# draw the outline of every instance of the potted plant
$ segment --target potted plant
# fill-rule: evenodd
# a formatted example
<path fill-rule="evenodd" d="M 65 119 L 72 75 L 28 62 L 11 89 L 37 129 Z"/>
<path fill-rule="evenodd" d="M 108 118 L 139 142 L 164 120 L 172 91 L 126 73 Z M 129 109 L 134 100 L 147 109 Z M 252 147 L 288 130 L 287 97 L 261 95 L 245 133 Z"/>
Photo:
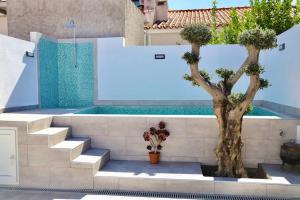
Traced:
<path fill-rule="evenodd" d="M 143 137 L 145 141 L 149 141 L 150 145 L 146 146 L 149 151 L 149 156 L 151 164 L 158 164 L 160 160 L 160 152 L 162 148 L 162 142 L 166 140 L 166 139 L 170 134 L 168 130 L 166 130 L 166 123 L 161 121 L 158 125 L 158 128 L 152 127 L 147 131 L 144 132 Z"/>

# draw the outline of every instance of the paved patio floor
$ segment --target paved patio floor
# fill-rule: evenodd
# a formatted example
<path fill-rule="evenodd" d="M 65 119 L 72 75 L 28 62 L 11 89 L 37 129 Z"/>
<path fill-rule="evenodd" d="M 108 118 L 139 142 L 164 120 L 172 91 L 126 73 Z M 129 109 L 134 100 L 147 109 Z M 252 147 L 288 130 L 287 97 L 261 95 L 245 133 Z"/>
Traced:
<path fill-rule="evenodd" d="M 0 199 L 3 200 L 78 200 L 82 199 L 85 195 L 86 194 L 77 193 L 59 192 L 39 191 L 34 191 L 12 190 L 0 189 Z"/>
<path fill-rule="evenodd" d="M 138 197 L 118 196 L 98 195 L 90 195 L 78 193 L 60 192 L 38 191 L 28 191 L 10 190 L 0 189 L 0 200 L 172 200 L 168 198 L 160 198 Z M 179 199 L 182 200 L 186 200 L 184 199 Z"/>

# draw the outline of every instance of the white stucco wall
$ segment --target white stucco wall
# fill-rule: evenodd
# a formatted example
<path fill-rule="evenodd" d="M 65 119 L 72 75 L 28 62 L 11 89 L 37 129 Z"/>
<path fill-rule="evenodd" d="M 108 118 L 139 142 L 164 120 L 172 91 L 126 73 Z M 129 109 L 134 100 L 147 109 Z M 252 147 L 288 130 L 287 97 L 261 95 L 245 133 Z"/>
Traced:
<path fill-rule="evenodd" d="M 0 35 L 0 110 L 3 108 L 18 107 L 22 106 L 37 105 L 38 103 L 38 76 L 36 62 L 36 55 L 34 58 L 26 57 L 26 51 L 33 52 L 35 51 L 35 45 L 34 43 L 18 39 L 2 35 Z"/>
<path fill-rule="evenodd" d="M 272 86 L 264 91 L 265 100 L 289 106 L 300 108 L 300 92 L 299 88 L 300 84 L 300 39 L 299 40 L 300 32 L 300 25 L 298 25 L 278 36 L 278 45 L 285 43 L 285 50 L 279 52 L 279 47 L 267 52 L 262 53 L 261 59 L 261 63 L 265 66 L 266 71 L 265 75 L 272 85 Z"/>
<path fill-rule="evenodd" d="M 124 47 L 124 42 L 123 38 L 100 38 L 98 42 L 98 100 L 208 100 L 212 98 L 201 88 L 193 87 L 190 82 L 186 81 L 182 78 L 185 73 L 189 73 L 189 68 L 185 61 L 181 58 L 186 51 L 190 51 L 190 46 L 155 46 L 133 47 Z M 215 69 L 222 67 L 230 67 L 235 70 L 241 65 L 246 57 L 246 52 L 243 47 L 236 45 L 211 45 L 203 48 L 201 55 L 202 57 L 201 66 L 213 75 L 213 79 L 217 82 L 218 78 L 215 74 Z M 237 85 L 236 91 L 245 92 L 248 84 L 248 78 L 244 77 Z M 166 60 L 154 60 L 155 54 L 166 54 Z M 262 99 L 261 92 L 256 99 Z"/>

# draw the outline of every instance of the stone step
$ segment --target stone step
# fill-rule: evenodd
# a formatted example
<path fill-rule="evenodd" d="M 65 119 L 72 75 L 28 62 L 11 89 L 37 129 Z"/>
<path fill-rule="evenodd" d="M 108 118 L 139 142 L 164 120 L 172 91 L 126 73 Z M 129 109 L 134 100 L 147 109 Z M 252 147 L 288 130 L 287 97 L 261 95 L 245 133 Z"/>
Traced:
<path fill-rule="evenodd" d="M 31 133 L 45 129 L 50 127 L 52 123 L 52 116 L 44 115 L 25 114 L 11 113 L 2 113 L 0 116 L 0 125 L 4 124 L 4 125 L 8 126 L 17 127 L 25 133 Z"/>
<path fill-rule="evenodd" d="M 63 141 L 65 141 L 70 135 L 70 133 L 69 128 L 64 128 L 50 127 L 52 128 L 47 128 L 39 131 L 28 134 L 28 144 L 33 145 L 46 145 L 49 147 L 53 146 Z"/>
<path fill-rule="evenodd" d="M 73 160 L 79 156 L 84 152 L 89 149 L 90 149 L 91 145 L 91 139 L 89 138 L 71 138 L 67 140 L 66 140 L 55 145 L 51 147 L 51 150 L 53 150 L 61 154 L 68 154 L 70 159 L 69 162 Z"/>
<path fill-rule="evenodd" d="M 28 122 L 28 133 L 33 133 L 41 130 L 46 129 L 50 127 L 52 123 L 53 117 L 44 117 L 42 118 Z"/>
<path fill-rule="evenodd" d="M 71 163 L 71 167 L 74 168 L 89 168 L 93 169 L 93 174 L 94 174 L 99 170 L 109 161 L 110 157 L 110 151 L 105 149 L 99 149 L 93 148 L 88 150 L 81 155 L 74 159 Z"/>
<path fill-rule="evenodd" d="M 107 190 L 134 191 L 144 191 L 167 192 L 197 193 L 210 193 L 215 189 L 212 181 L 213 178 L 205 177 L 202 174 L 200 163 L 194 163 L 162 162 L 158 165 L 152 165 L 146 161 L 117 161 L 110 161 L 99 171 L 94 175 L 94 189 Z"/>

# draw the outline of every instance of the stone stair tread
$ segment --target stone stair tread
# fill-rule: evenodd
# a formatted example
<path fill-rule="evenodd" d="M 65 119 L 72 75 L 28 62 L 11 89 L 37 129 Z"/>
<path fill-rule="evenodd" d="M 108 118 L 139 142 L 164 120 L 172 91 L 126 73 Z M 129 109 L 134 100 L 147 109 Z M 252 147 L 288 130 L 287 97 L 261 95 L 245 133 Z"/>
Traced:
<path fill-rule="evenodd" d="M 0 116 L 0 121 L 4 121 L 21 122 L 33 122 L 39 120 L 43 120 L 52 119 L 52 116 L 33 114 L 25 114 L 27 115 L 20 113 L 2 113 Z"/>
<path fill-rule="evenodd" d="M 56 149 L 73 149 L 89 141 L 91 139 L 89 138 L 70 138 L 70 139 L 63 141 L 51 147 L 51 148 Z"/>
<path fill-rule="evenodd" d="M 47 128 L 39 131 L 37 131 L 29 134 L 34 135 L 41 135 L 41 136 L 43 135 L 48 136 L 57 134 L 62 132 L 63 131 L 67 131 L 68 129 L 69 128 L 61 127 L 49 127 L 51 128 Z"/>
<path fill-rule="evenodd" d="M 92 148 L 94 149 L 89 149 L 89 150 L 85 152 L 81 155 L 74 159 L 72 162 L 84 164 L 96 164 L 105 154 L 109 153 L 109 150 L 104 149 L 100 149 Z"/>
<path fill-rule="evenodd" d="M 208 177 L 204 177 L 201 168 L 200 163 L 176 162 L 162 162 L 158 165 L 152 165 L 147 161 L 120 161 L 114 160 L 108 162 L 102 169 L 95 174 L 95 178 L 107 177 L 116 178 L 120 177 L 125 178 L 136 178 L 159 179 L 175 179 L 198 180 L 202 180 L 211 179 Z"/>

